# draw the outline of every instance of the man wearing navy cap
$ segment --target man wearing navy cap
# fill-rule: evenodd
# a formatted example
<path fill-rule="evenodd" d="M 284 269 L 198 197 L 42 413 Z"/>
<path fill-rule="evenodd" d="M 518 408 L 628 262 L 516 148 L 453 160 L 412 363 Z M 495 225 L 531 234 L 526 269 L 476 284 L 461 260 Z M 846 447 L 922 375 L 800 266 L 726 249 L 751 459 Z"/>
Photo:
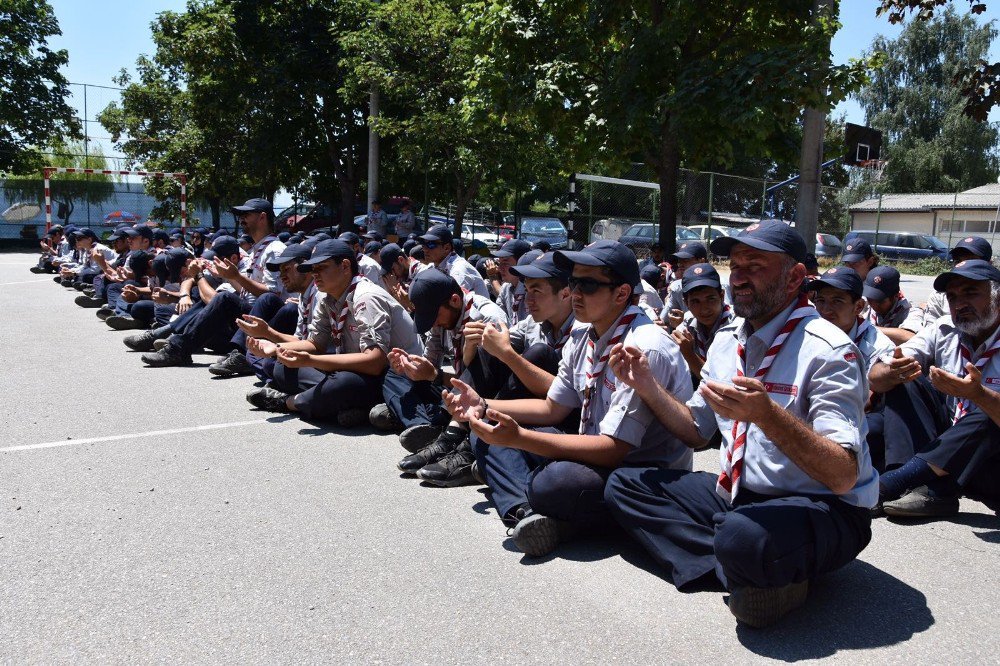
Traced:
<path fill-rule="evenodd" d="M 419 238 L 427 260 L 441 271 L 453 278 L 463 289 L 473 292 L 484 298 L 490 298 L 488 287 L 478 271 L 467 261 L 455 251 L 455 241 L 450 230 L 444 225 L 435 225 Z"/>
<path fill-rule="evenodd" d="M 675 276 L 681 276 L 691 265 L 708 262 L 708 251 L 704 244 L 698 241 L 686 241 L 680 245 L 668 259 L 672 266 Z M 661 317 L 671 331 L 683 321 L 683 313 L 685 309 L 681 280 L 675 279 L 669 286 Z"/>
<path fill-rule="evenodd" d="M 416 220 L 409 200 L 404 200 L 401 204 L 401 210 L 394 223 L 395 232 L 400 241 L 405 240 L 409 235 L 413 233 L 416 227 Z"/>
<path fill-rule="evenodd" d="M 69 251 L 69 245 L 64 236 L 64 228 L 60 225 L 53 225 L 39 243 L 42 253 L 37 265 L 29 269 L 32 273 L 55 272 L 52 261 L 57 259 Z"/>
<path fill-rule="evenodd" d="M 360 274 L 355 251 L 345 241 L 329 240 L 316 244 L 310 259 L 298 263 L 297 270 L 312 273 L 317 290 L 324 296 L 318 301 L 306 339 L 275 343 L 276 364 L 273 384 L 247 394 L 248 401 L 256 407 L 269 411 L 299 412 L 312 419 L 334 421 L 345 428 L 366 422 L 369 410 L 382 399 L 382 379 L 388 366 L 390 352 L 399 349 L 408 354 L 420 355 L 422 347 L 412 321 L 400 304 L 381 288 Z"/>
<path fill-rule="evenodd" d="M 498 306 L 488 299 L 464 290 L 454 279 L 438 270 L 425 270 L 416 276 L 410 286 L 409 298 L 414 307 L 413 318 L 417 333 L 427 333 L 427 347 L 424 355 L 408 353 L 405 349 L 393 349 L 389 356 L 391 370 L 386 376 L 383 392 L 386 404 L 376 406 L 369 415 L 372 425 L 384 429 L 405 428 L 400 436 L 400 445 L 413 453 L 397 463 L 400 470 L 408 474 L 416 474 L 423 466 L 436 462 L 460 446 L 468 447 L 467 431 L 456 423 L 450 423 L 449 415 L 442 402 L 441 390 L 450 376 L 462 376 L 477 351 L 477 345 L 468 341 L 467 325 L 481 321 L 498 325 L 506 323 L 505 316 Z M 443 368 L 446 356 L 451 356 L 454 372 L 446 372 Z"/>
<path fill-rule="evenodd" d="M 521 239 L 512 239 L 507 241 L 497 250 L 492 253 L 494 260 L 488 260 L 486 264 L 486 271 L 491 281 L 491 285 L 497 296 L 496 302 L 506 314 L 509 323 L 512 327 L 528 316 L 525 302 L 525 286 L 510 270 L 516 265 L 520 258 L 531 250 L 531 244 Z"/>
<path fill-rule="evenodd" d="M 414 276 L 429 266 L 418 261 L 410 256 L 394 242 L 383 247 L 379 255 L 379 262 L 382 269 L 382 283 L 388 292 L 408 310 L 413 310 L 408 294 L 409 286 Z"/>
<path fill-rule="evenodd" d="M 688 364 L 695 386 L 700 382 L 701 371 L 708 351 L 718 331 L 732 322 L 733 314 L 730 306 L 725 303 L 725 293 L 718 273 L 712 265 L 707 263 L 691 265 L 684 273 L 681 281 L 686 311 L 683 317 L 682 324 L 673 331 L 672 336 Z"/>
<path fill-rule="evenodd" d="M 366 230 L 370 232 L 374 231 L 384 237 L 387 232 L 388 222 L 388 218 L 387 214 L 382 208 L 380 200 L 373 200 L 371 203 L 371 209 L 366 219 Z"/>
<path fill-rule="evenodd" d="M 880 484 L 880 500 L 885 514 L 898 517 L 941 517 L 957 514 L 962 494 L 987 503 L 994 510 L 1000 509 L 1000 487 L 996 482 L 1000 466 L 1000 353 L 1000 271 L 989 262 L 978 258 L 956 263 L 955 268 L 935 278 L 934 289 L 946 292 L 951 314 L 940 318 L 898 348 L 893 356 L 882 357 L 870 373 L 873 390 L 884 392 L 926 374 L 936 389 L 944 394 L 953 424 L 945 429 L 926 451 L 920 452 L 901 467 L 883 475 Z"/>
<path fill-rule="evenodd" d="M 338 239 L 348 244 L 355 252 L 357 261 L 361 274 L 377 285 L 385 287 L 381 278 L 382 271 L 378 261 L 367 255 L 363 251 L 360 237 L 355 232 L 344 232 L 338 236 Z"/>
<path fill-rule="evenodd" d="M 805 602 L 809 580 L 852 561 L 870 540 L 870 509 L 877 501 L 877 475 L 872 468 L 864 432 L 864 407 L 869 391 L 857 349 L 840 329 L 820 317 L 801 292 L 807 246 L 797 232 L 778 220 L 753 224 L 735 236 L 713 240 L 712 252 L 730 257 L 733 309 L 739 318 L 718 333 L 707 354 L 698 391 L 685 404 L 650 380 L 644 353 L 634 346 L 618 347 L 612 354 L 611 365 L 616 375 L 637 390 L 671 432 L 690 446 L 699 447 L 721 430 L 721 474 L 649 468 L 620 468 L 608 480 L 605 498 L 618 522 L 645 547 L 679 589 L 722 583 L 730 592 L 729 609 L 741 623 L 764 627 Z"/>
<path fill-rule="evenodd" d="M 73 232 L 76 242 L 76 248 L 80 255 L 82 260 L 73 267 L 60 269 L 66 283 L 66 279 L 81 291 L 84 285 L 92 284 L 96 276 L 101 274 L 108 262 L 113 261 L 117 255 L 113 250 L 100 242 L 96 233 L 87 227 Z"/>
<path fill-rule="evenodd" d="M 684 470 L 692 468 L 692 452 L 659 424 L 634 390 L 624 385 L 610 370 L 607 363 L 612 347 L 625 340 L 647 351 L 652 382 L 663 382 L 667 390 L 686 398 L 692 391 L 686 364 L 670 338 L 632 302 L 639 280 L 638 264 L 631 249 L 615 241 L 600 240 L 577 252 L 555 251 L 554 265 L 571 274 L 568 280 L 574 314 L 583 325 L 573 328 L 564 346 L 558 372 L 544 399 L 484 400 L 470 385 L 452 382 L 459 391 L 446 399 L 456 417 L 470 422 L 471 429 L 484 444 L 515 449 L 487 464 L 486 478 L 511 490 L 507 497 L 519 504 L 498 506 L 502 519 L 514 526 L 511 536 L 519 549 L 530 557 L 548 554 L 574 532 L 586 530 L 600 532 L 608 528 L 610 518 L 601 499 L 606 480 L 616 467 L 644 462 Z M 576 409 L 582 410 L 578 434 L 533 430 L 521 426 L 558 426 Z"/>
<path fill-rule="evenodd" d="M 112 245 L 115 255 L 114 259 L 108 264 L 102 254 L 94 257 L 98 265 L 102 267 L 102 272 L 94 278 L 92 285 L 92 291 L 85 291 L 83 295 L 76 298 L 76 304 L 86 308 L 101 308 L 107 301 L 107 294 L 109 286 L 116 282 L 123 282 L 126 278 L 121 270 L 125 267 L 129 251 L 129 240 L 124 230 L 129 225 L 121 225 L 109 236 L 108 240 Z"/>
<path fill-rule="evenodd" d="M 870 308 L 870 317 L 873 324 L 895 344 L 902 344 L 923 328 L 924 313 L 921 309 L 911 305 L 900 291 L 900 273 L 892 266 L 876 266 L 870 270 L 864 281 L 864 294 Z"/>
<path fill-rule="evenodd" d="M 860 238 L 852 238 L 846 242 L 841 260 L 843 264 L 853 269 L 863 281 L 866 278 L 870 270 L 879 264 L 879 257 L 876 255 L 868 241 Z"/>
<path fill-rule="evenodd" d="M 664 303 L 657 289 L 664 272 L 658 265 L 648 264 L 644 266 L 640 265 L 640 283 L 637 295 L 638 299 L 637 305 L 643 308 L 654 322 L 659 320 Z"/>
<path fill-rule="evenodd" d="M 949 257 L 953 265 L 969 259 L 980 259 L 991 262 L 993 252 L 991 243 L 982 237 L 969 236 L 962 239 L 950 250 Z M 947 301 L 944 292 L 933 292 L 923 307 L 924 313 L 923 326 L 928 326 L 941 317 L 949 314 Z"/>

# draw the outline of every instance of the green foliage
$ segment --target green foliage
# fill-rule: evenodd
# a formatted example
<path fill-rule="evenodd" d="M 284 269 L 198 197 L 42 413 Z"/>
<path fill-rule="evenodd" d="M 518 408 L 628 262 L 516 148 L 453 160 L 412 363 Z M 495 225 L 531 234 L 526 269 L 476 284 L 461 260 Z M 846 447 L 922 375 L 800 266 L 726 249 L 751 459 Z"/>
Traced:
<path fill-rule="evenodd" d="M 33 146 L 45 145 L 62 139 L 79 137 L 80 125 L 65 99 L 69 93 L 67 81 L 59 71 L 69 60 L 66 50 L 53 51 L 47 47 L 47 38 L 62 34 L 50 4 L 39 0 L 0 0 L 0 172 L 31 173 L 40 166 Z"/>
<path fill-rule="evenodd" d="M 996 32 L 991 23 L 980 27 L 971 16 L 960 16 L 951 7 L 931 20 L 910 22 L 897 39 L 875 38 L 870 53 L 881 53 L 882 65 L 872 73 L 870 82 L 856 95 L 865 111 L 868 124 L 884 132 L 883 159 L 888 159 L 881 187 L 888 192 L 952 192 L 994 181 L 1000 164 L 997 158 L 998 132 L 995 127 L 969 118 L 964 112 L 966 100 L 962 93 L 952 82 L 960 72 L 972 67 L 987 55 Z"/>
<path fill-rule="evenodd" d="M 54 215 L 58 214 L 61 205 L 64 215 L 59 218 L 63 224 L 68 223 L 78 203 L 98 204 L 111 199 L 115 191 L 116 177 L 98 174 L 62 173 L 51 176 L 51 197 Z M 106 170 L 111 168 L 99 146 L 90 148 L 88 157 L 83 157 L 85 150 L 82 142 L 65 143 L 58 141 L 49 144 L 45 154 L 32 150 L 27 162 L 44 166 Z M 40 172 L 8 177 L 3 184 L 8 195 L 23 201 L 34 201 L 44 206 L 44 185 Z"/>
<path fill-rule="evenodd" d="M 911 262 L 890 262 L 883 259 L 879 264 L 889 265 L 895 268 L 902 274 L 906 274 L 926 276 L 935 276 L 951 270 L 952 265 L 949 263 L 936 258 L 926 258 Z"/>

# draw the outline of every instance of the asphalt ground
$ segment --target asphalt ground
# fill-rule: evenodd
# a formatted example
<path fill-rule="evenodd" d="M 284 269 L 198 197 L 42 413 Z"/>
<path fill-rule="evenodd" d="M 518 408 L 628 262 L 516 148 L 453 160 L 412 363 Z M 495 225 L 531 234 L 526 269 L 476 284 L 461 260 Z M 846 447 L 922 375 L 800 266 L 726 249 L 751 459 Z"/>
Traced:
<path fill-rule="evenodd" d="M 0 254 L 0 351 L 3 369 L 0 474 L 0 660 L 5 663 L 134 662 L 643 663 L 828 659 L 858 663 L 996 663 L 998 566 L 1000 562 L 1000 520 L 976 502 L 962 501 L 962 513 L 953 520 L 915 525 L 876 521 L 873 541 L 857 561 L 817 582 L 802 610 L 767 631 L 738 628 L 719 592 L 679 593 L 661 577 L 641 549 L 621 539 L 568 543 L 554 556 L 533 561 L 516 552 L 480 488 L 437 489 L 399 476 L 394 465 L 404 453 L 395 437 L 362 429 L 343 431 L 251 410 L 243 398 L 253 379 L 212 379 L 205 367 L 215 359 L 198 355 L 195 367 L 148 370 L 92 312 L 73 305 L 73 293 L 27 271 L 33 254 Z M 697 453 L 696 468 L 717 471 L 717 452 Z"/>

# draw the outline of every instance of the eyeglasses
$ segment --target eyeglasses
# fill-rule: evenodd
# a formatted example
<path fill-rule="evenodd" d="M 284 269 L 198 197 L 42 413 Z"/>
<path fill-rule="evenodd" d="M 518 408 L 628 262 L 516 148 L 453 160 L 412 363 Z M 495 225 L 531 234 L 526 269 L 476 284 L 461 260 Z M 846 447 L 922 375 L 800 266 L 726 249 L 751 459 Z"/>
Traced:
<path fill-rule="evenodd" d="M 436 241 L 424 241 L 423 246 L 427 249 L 436 249 L 438 246 L 440 244 Z"/>
<path fill-rule="evenodd" d="M 592 278 L 580 278 L 570 277 L 568 280 L 568 286 L 571 292 L 579 290 L 583 295 L 593 295 L 602 287 L 614 288 L 625 283 L 621 282 L 604 282 L 596 280 Z"/>

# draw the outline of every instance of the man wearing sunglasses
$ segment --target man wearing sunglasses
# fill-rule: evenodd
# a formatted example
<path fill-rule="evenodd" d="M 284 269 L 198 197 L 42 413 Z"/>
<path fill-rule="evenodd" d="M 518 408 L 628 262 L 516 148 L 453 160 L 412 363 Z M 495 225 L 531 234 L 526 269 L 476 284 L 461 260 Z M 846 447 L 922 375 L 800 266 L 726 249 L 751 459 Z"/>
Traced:
<path fill-rule="evenodd" d="M 491 278 L 493 287 L 498 295 L 496 301 L 506 314 L 511 327 L 528 317 L 525 301 L 525 286 L 519 278 L 511 273 L 511 269 L 515 266 L 522 256 L 531 251 L 531 244 L 521 239 L 512 239 L 507 241 L 497 250 L 492 253 L 493 259 L 487 261 L 486 274 Z"/>
<path fill-rule="evenodd" d="M 646 463 L 683 470 L 692 468 L 692 452 L 658 423 L 635 391 L 617 379 L 606 364 L 612 347 L 623 340 L 647 351 L 653 378 L 649 379 L 685 400 L 693 393 L 688 370 L 676 344 L 632 301 L 640 280 L 637 260 L 628 246 L 602 239 L 577 252 L 557 251 L 554 255 L 555 265 L 568 273 L 573 312 L 579 322 L 590 325 L 575 328 L 565 344 L 557 374 L 544 399 L 485 400 L 468 384 L 453 382 L 457 392 L 445 400 L 457 419 L 468 421 L 473 433 L 491 448 L 485 455 L 485 476 L 490 483 L 508 489 L 507 496 L 517 498 L 497 508 L 503 520 L 514 527 L 511 537 L 524 554 L 540 557 L 553 551 L 562 540 L 580 530 L 601 531 L 608 528 L 611 520 L 602 500 L 605 482 L 613 470 L 623 465 Z M 565 434 L 550 428 L 562 422 L 575 409 L 581 409 L 579 432 Z M 494 451 L 494 447 L 506 447 L 514 452 Z M 538 431 L 524 426 L 550 426 Z"/>
<path fill-rule="evenodd" d="M 279 342 L 274 345 L 276 358 L 273 384 L 248 393 L 247 400 L 259 409 L 278 412 L 299 412 L 311 419 L 334 421 L 345 427 L 367 422 L 368 411 L 382 398 L 382 380 L 387 368 L 390 350 L 401 349 L 410 354 L 419 355 L 423 349 L 410 316 L 392 296 L 360 274 L 354 249 L 340 240 L 325 240 L 315 246 L 311 258 L 298 264 L 297 271 L 312 273 L 316 289 L 322 294 L 305 339 Z"/>
<path fill-rule="evenodd" d="M 443 272 L 451 277 L 464 289 L 485 298 L 490 299 L 488 287 L 478 270 L 456 252 L 452 232 L 444 225 L 436 225 L 419 238 L 425 253 L 426 259 Z"/>

